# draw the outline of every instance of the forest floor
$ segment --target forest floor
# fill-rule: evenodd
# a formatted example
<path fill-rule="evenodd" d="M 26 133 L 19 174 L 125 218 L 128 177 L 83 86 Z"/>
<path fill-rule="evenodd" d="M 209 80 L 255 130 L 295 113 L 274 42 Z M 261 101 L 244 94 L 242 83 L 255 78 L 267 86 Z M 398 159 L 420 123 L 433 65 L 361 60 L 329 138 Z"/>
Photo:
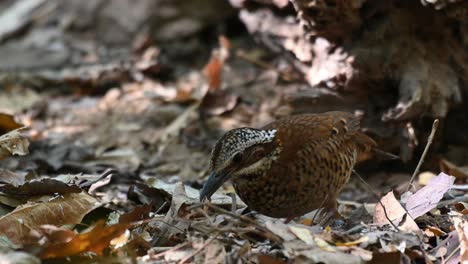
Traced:
<path fill-rule="evenodd" d="M 467 168 L 449 161 L 464 149 L 454 146 L 440 151 L 440 131 L 434 128 L 437 153 L 428 145 L 429 155 L 422 161 L 421 156 L 431 130 L 432 119 L 425 119 L 425 131 L 420 131 L 419 141 L 407 126 L 408 148 L 417 152 L 405 160 L 379 161 L 370 159 L 356 168 L 366 181 L 353 176 L 338 198 L 339 211 L 343 218 L 326 227 L 315 226 L 312 213 L 288 223 L 250 211 L 235 193 L 231 184 L 227 183 L 217 191 L 210 202 L 199 203 L 199 191 L 207 177 L 211 148 L 224 132 L 241 126 L 258 127 L 295 112 L 293 102 L 300 95 L 312 97 L 318 112 L 334 107 L 365 116 L 366 107 L 354 106 L 350 98 L 311 88 L 303 74 L 285 57 L 280 58 L 253 39 L 229 11 L 225 27 L 220 34 L 192 28 L 180 18 L 171 31 L 164 31 L 165 42 L 149 41 L 147 31 L 135 36 L 132 49 L 117 60 L 102 60 L 101 54 L 111 57 L 119 51 L 98 49 L 94 57 L 88 53 L 82 64 L 67 64 L 76 50 L 89 51 L 91 44 L 81 38 L 87 34 L 63 34 L 74 26 L 46 23 L 42 12 L 48 10 L 64 21 L 63 16 L 84 12 L 70 7 L 60 14 L 48 4 L 27 23 L 29 27 L 17 26 L 15 34 L 0 33 L 0 39 L 9 40 L 0 45 L 0 53 L 7 57 L 2 63 L 0 103 L 0 263 L 214 263 L 365 263 L 455 263 L 461 258 L 468 258 L 468 197 L 463 184 L 468 176 Z M 381 119 L 363 123 L 363 131 L 384 130 Z M 420 160 L 424 165 L 409 188 L 410 180 Z M 394 143 L 382 142 L 385 150 L 398 151 Z M 124 38 L 119 35 L 100 35 L 105 41 Z M 75 46 L 61 45 L 64 38 Z"/>

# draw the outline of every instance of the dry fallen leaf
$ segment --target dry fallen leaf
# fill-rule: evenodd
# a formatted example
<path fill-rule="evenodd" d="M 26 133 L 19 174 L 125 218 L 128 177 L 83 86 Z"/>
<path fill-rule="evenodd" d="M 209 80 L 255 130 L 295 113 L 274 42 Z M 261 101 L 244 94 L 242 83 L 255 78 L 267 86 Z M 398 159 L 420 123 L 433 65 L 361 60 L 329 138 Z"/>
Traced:
<path fill-rule="evenodd" d="M 294 234 L 300 239 L 304 242 L 309 245 L 313 245 L 314 243 L 314 239 L 312 235 L 308 229 L 294 226 L 289 226 L 290 231 Z"/>
<path fill-rule="evenodd" d="M 13 172 L 8 170 L 0 169 L 0 187 L 2 183 L 3 184 L 10 184 L 14 186 L 18 186 L 22 184 L 24 184 L 26 174 L 24 173 L 19 173 Z"/>
<path fill-rule="evenodd" d="M 71 184 L 70 185 L 52 178 L 45 178 L 38 180 L 33 180 L 23 183 L 22 185 L 16 186 L 12 184 L 7 184 L 0 187 L 0 191 L 11 196 L 16 197 L 25 198 L 33 196 L 46 195 L 60 194 L 73 193 L 79 193 L 83 190 L 78 186 Z"/>
<path fill-rule="evenodd" d="M 389 220 L 396 226 L 403 231 L 407 231 L 416 233 L 420 233 L 420 229 L 411 217 L 401 205 L 395 197 L 392 190 L 388 194 L 381 198 L 381 202 L 376 205 L 374 217 L 374 223 L 379 224 L 391 224 Z"/>
<path fill-rule="evenodd" d="M 29 141 L 25 138 L 19 133 L 20 127 L 19 129 L 13 130 L 7 133 L 0 136 L 0 159 L 7 157 L 11 155 L 25 155 L 29 153 L 28 149 L 29 145 Z"/>
<path fill-rule="evenodd" d="M 440 173 L 439 175 L 431 179 L 428 184 L 407 198 L 405 207 L 409 214 L 414 219 L 428 212 L 437 206 L 437 203 L 441 200 L 443 196 L 453 185 L 455 178 L 444 173 Z"/>
<path fill-rule="evenodd" d="M 106 226 L 105 221 L 101 220 L 88 232 L 82 233 L 77 235 L 70 241 L 63 243 L 54 244 L 47 247 L 44 250 L 41 254 L 41 259 L 58 258 L 71 256 L 86 252 L 93 252 L 101 256 L 103 250 L 108 247 L 112 240 L 121 236 L 130 226 L 130 224 L 118 224 L 110 226 Z"/>
<path fill-rule="evenodd" d="M 47 202 L 43 202 L 23 205 L 8 214 L 0 218 L 0 235 L 6 235 L 10 241 L 16 244 L 22 244 L 24 239 L 31 231 L 36 229 L 40 226 L 48 224 L 58 226 L 69 224 L 78 224 L 87 213 L 100 205 L 96 199 L 83 192 L 81 193 L 74 193 L 56 197 L 51 199 Z"/>
<path fill-rule="evenodd" d="M 458 233 L 460 244 L 461 263 L 464 264 L 468 264 L 468 220 L 462 217 L 464 216 L 460 215 L 457 215 L 453 217 L 453 219 L 455 228 Z"/>
<path fill-rule="evenodd" d="M 119 217 L 119 223 L 130 223 L 143 220 L 149 218 L 149 213 L 151 212 L 152 206 L 148 204 L 144 204 L 146 205 L 139 206 L 135 208 L 130 212 L 123 214 Z"/>
<path fill-rule="evenodd" d="M 15 121 L 13 116 L 8 114 L 0 113 L 0 135 L 4 134 L 13 130 L 23 127 L 24 126 L 20 124 Z"/>
<path fill-rule="evenodd" d="M 168 237 L 174 234 L 178 233 L 182 230 L 186 229 L 189 224 L 190 223 L 179 221 L 183 216 L 186 213 L 184 209 L 187 204 L 193 203 L 195 199 L 191 198 L 186 194 L 185 187 L 180 181 L 176 185 L 174 190 L 170 207 L 162 222 L 163 224 L 160 228 L 160 236 L 154 244 L 159 245 L 166 243 Z"/>

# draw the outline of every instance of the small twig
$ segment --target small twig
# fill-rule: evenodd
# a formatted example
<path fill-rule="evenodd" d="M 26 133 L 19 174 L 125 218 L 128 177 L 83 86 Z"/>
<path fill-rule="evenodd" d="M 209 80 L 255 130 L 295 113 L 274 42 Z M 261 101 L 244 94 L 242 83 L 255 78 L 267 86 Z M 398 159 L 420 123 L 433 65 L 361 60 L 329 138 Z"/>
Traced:
<path fill-rule="evenodd" d="M 378 200 L 378 202 L 382 208 L 384 213 L 385 217 L 390 224 L 398 231 L 399 231 L 399 229 L 393 222 L 389 217 L 387 213 L 386 209 L 384 205 L 381 201 L 379 194 L 376 192 L 374 190 L 358 173 L 353 169 L 353 173 L 359 178 L 369 191 L 370 189 L 371 193 L 373 193 Z"/>
<path fill-rule="evenodd" d="M 212 237 L 204 244 L 199 248 L 196 250 L 191 254 L 180 261 L 179 263 L 182 264 L 186 262 L 197 255 L 198 254 L 205 248 L 215 240 L 219 234 L 219 232 Z"/>
<path fill-rule="evenodd" d="M 235 212 L 237 208 L 236 194 L 234 193 L 228 193 L 228 196 L 230 196 L 232 201 L 231 208 L 231 212 L 234 213 L 235 213 Z"/>
<path fill-rule="evenodd" d="M 166 206 L 168 202 L 166 200 L 154 213 L 154 215 L 156 215 Z"/>
<path fill-rule="evenodd" d="M 417 174 L 419 173 L 420 169 L 421 166 L 424 161 L 426 155 L 428 151 L 428 150 L 432 143 L 439 124 L 439 119 L 435 119 L 433 123 L 431 132 L 428 138 L 427 143 L 421 156 L 421 157 L 413 174 L 408 185 L 407 191 L 410 191 L 411 187 L 415 188 L 413 185 L 413 181 L 414 181 Z"/>

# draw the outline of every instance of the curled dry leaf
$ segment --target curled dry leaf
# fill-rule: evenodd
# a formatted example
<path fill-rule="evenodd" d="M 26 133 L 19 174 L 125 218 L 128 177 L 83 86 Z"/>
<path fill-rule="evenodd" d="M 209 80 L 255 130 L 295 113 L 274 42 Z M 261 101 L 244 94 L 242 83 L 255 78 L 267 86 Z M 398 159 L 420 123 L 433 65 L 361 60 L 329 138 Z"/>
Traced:
<path fill-rule="evenodd" d="M 22 137 L 20 133 L 19 134 L 19 129 L 15 129 L 5 134 L 0 136 L 0 159 L 7 157 L 11 155 L 25 155 L 29 153 L 28 149 L 29 145 L 29 141 L 26 138 Z"/>
<path fill-rule="evenodd" d="M 11 241 L 16 244 L 22 244 L 24 240 L 31 230 L 36 230 L 40 226 L 48 224 L 58 226 L 68 224 L 78 224 L 87 213 L 100 205 L 96 199 L 83 192 L 80 193 L 74 193 L 56 197 L 46 202 L 37 203 L 24 205 L 17 208 L 8 214 L 0 218 L 0 235 L 6 236 Z"/>
<path fill-rule="evenodd" d="M 24 126 L 20 124 L 15 121 L 13 116 L 8 114 L 0 113 L 0 135 L 4 134 L 13 130 L 23 127 Z"/>
<path fill-rule="evenodd" d="M 97 222 L 93 229 L 88 232 L 82 233 L 77 235 L 68 242 L 51 245 L 45 248 L 41 255 L 41 259 L 58 258 L 71 256 L 86 252 L 93 252 L 101 256 L 103 250 L 108 247 L 112 240 L 121 236 L 131 225 L 127 223 L 107 226 L 104 220 L 101 221 Z"/>
<path fill-rule="evenodd" d="M 32 197 L 33 196 L 46 195 L 61 194 L 61 195 L 69 193 L 79 193 L 83 190 L 79 186 L 66 184 L 67 183 L 50 178 L 44 178 L 39 180 L 34 180 L 26 182 L 22 185 L 16 186 L 12 184 L 7 184 L 0 187 L 0 191 L 10 196 L 22 198 Z"/>

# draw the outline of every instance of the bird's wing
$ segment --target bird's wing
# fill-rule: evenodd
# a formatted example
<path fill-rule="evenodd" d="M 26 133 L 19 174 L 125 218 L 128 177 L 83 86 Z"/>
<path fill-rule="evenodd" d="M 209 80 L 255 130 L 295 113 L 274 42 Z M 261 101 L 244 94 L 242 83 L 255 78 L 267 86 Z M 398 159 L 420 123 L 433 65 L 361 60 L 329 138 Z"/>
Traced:
<path fill-rule="evenodd" d="M 376 146 L 375 141 L 359 131 L 359 120 L 352 114 L 344 112 L 335 111 L 319 114 L 304 114 L 291 116 L 285 119 L 281 119 L 271 123 L 262 129 L 277 129 L 277 142 L 285 151 L 282 156 L 292 158 L 307 145 L 312 142 L 326 142 L 334 138 L 344 142 L 352 141 L 356 146 L 359 153 L 366 153 Z"/>

